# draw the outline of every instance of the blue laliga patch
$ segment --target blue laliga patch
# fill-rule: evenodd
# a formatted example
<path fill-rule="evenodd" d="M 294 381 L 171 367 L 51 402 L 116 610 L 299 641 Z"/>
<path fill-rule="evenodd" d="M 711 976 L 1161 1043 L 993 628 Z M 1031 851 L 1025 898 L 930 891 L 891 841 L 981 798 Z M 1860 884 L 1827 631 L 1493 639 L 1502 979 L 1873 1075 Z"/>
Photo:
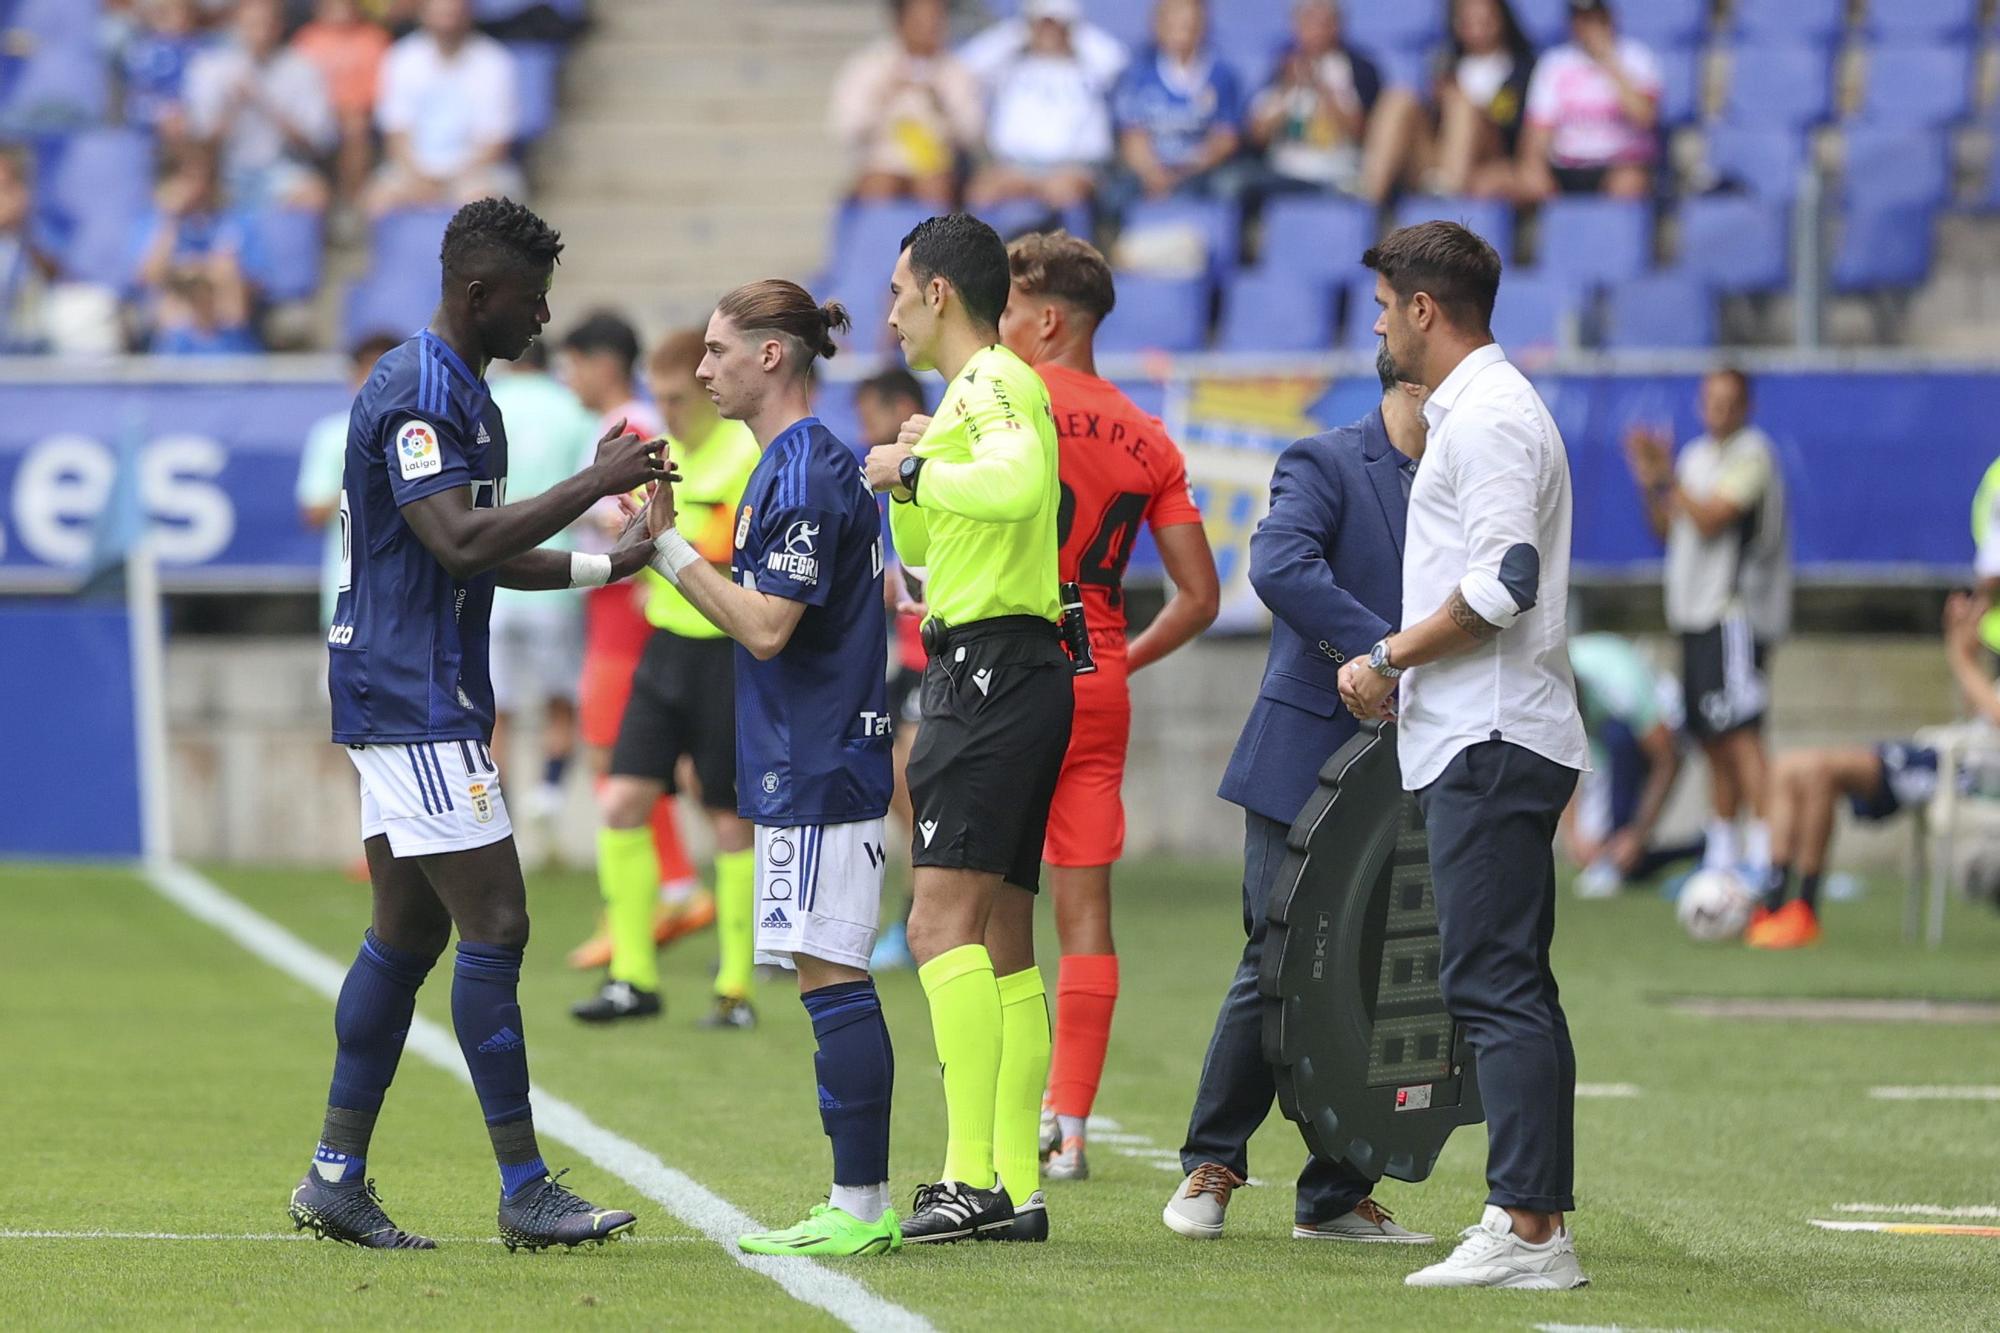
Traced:
<path fill-rule="evenodd" d="M 1539 580 L 1539 554 L 1531 544 L 1517 543 L 1506 552 L 1500 564 L 1499 579 L 1505 589 L 1515 602 L 1519 611 L 1525 612 L 1536 605 Z"/>

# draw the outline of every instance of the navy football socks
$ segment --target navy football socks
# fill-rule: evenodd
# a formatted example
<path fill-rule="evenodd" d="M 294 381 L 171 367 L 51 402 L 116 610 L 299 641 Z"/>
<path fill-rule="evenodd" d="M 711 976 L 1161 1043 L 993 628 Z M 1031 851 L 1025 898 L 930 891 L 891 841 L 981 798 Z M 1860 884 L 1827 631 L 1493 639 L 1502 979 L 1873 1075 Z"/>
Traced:
<path fill-rule="evenodd" d="M 343 983 L 334 1012 L 337 1049 L 324 1126 L 312 1169 L 331 1183 L 361 1177 L 375 1121 L 398 1064 L 414 1012 L 415 997 L 436 959 L 401 951 L 385 944 L 369 931 Z"/>
<path fill-rule="evenodd" d="M 835 1186 L 870 1189 L 888 1180 L 890 1111 L 895 1066 L 890 1039 L 872 979 L 831 985 L 801 995 L 819 1044 L 815 1059 L 822 1123 L 832 1144 Z"/>
<path fill-rule="evenodd" d="M 457 949 L 452 996 L 453 1023 L 499 1162 L 504 1192 L 510 1195 L 547 1174 L 536 1144 L 530 1116 L 529 1079 L 518 991 L 522 949 L 460 941 Z"/>

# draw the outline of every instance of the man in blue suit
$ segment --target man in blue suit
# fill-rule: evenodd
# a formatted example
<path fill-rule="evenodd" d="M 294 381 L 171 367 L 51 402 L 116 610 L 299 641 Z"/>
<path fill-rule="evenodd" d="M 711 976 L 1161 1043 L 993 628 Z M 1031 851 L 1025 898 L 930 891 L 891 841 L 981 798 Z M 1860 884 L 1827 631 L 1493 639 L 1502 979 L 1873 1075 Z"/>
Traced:
<path fill-rule="evenodd" d="M 1246 810 L 1243 924 L 1248 939 L 1213 1031 L 1181 1157 L 1187 1175 L 1162 1214 L 1167 1227 L 1193 1239 L 1218 1239 L 1231 1193 L 1248 1175 L 1247 1142 L 1272 1109 L 1276 1083 L 1262 1052 L 1263 1002 L 1257 993 L 1269 892 L 1286 854 L 1285 835 L 1315 789 L 1321 767 L 1358 727 L 1339 697 L 1337 672 L 1401 623 L 1402 554 L 1407 500 L 1425 441 L 1424 387 L 1397 381 L 1385 353 L 1376 362 L 1384 396 L 1378 409 L 1353 425 L 1297 441 L 1280 456 L 1272 480 L 1270 510 L 1251 540 L 1250 581 L 1275 618 L 1260 690 L 1218 793 Z M 1435 1238 L 1398 1227 L 1370 1196 L 1372 1182 L 1346 1164 L 1316 1157 L 1308 1161 L 1297 1183 L 1294 1238 L 1426 1244 Z"/>

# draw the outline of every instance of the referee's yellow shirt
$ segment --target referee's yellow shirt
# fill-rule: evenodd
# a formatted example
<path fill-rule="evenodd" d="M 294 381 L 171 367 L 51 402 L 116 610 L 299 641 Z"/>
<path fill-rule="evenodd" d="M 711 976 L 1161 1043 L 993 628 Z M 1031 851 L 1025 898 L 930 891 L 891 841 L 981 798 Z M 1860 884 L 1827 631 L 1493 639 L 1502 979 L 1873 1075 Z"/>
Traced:
<path fill-rule="evenodd" d="M 1059 620 L 1058 512 L 1059 508 L 1058 442 L 1047 389 L 1035 371 L 1005 347 L 994 345 L 975 353 L 951 384 L 914 452 L 926 460 L 918 480 L 915 502 L 890 505 L 891 528 L 899 561 L 927 569 L 926 599 L 932 616 L 954 626 L 1011 614 Z"/>
<path fill-rule="evenodd" d="M 720 420 L 699 444 L 669 440 L 669 453 L 683 479 L 675 485 L 676 527 L 704 558 L 726 569 L 733 556 L 735 512 L 762 453 L 751 430 L 741 421 Z M 639 576 L 649 586 L 645 614 L 650 625 L 688 639 L 718 639 L 726 636 L 665 579 L 648 567 Z"/>

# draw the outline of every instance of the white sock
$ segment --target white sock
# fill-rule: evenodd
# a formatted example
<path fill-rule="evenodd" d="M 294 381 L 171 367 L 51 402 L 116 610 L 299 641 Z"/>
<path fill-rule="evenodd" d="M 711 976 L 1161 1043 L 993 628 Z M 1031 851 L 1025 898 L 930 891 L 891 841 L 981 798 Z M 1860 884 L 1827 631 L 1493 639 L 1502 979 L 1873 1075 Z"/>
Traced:
<path fill-rule="evenodd" d="M 1733 869 L 1738 861 L 1737 831 L 1734 822 L 1711 816 L 1705 828 L 1706 840 L 1702 864 L 1704 870 Z"/>
<path fill-rule="evenodd" d="M 1084 1138 L 1087 1120 L 1083 1117 L 1057 1114 L 1057 1118 L 1060 1138 L 1066 1141 L 1071 1138 Z"/>
<path fill-rule="evenodd" d="M 1770 833 L 1768 824 L 1762 820 L 1752 818 L 1745 821 L 1742 827 L 1742 859 L 1760 882 L 1770 869 Z"/>
<path fill-rule="evenodd" d="M 843 1186 L 836 1183 L 831 1186 L 829 1201 L 832 1207 L 839 1209 L 865 1223 L 872 1223 L 879 1220 L 888 1207 L 889 1195 L 889 1183 L 885 1181 L 871 1186 Z"/>

